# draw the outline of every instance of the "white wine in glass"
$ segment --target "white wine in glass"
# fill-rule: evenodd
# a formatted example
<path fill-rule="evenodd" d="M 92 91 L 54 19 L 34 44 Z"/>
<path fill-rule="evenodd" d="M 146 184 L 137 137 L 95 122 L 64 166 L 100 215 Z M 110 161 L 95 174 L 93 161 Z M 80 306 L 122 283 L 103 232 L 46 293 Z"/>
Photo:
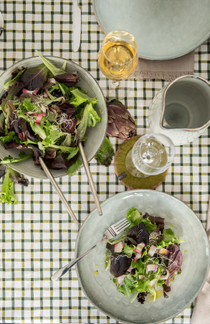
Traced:
<path fill-rule="evenodd" d="M 126 31 L 118 30 L 120 31 L 114 31 L 108 34 L 105 38 L 103 42 L 102 47 L 98 54 L 98 59 L 99 67 L 102 72 L 108 79 L 112 80 L 113 86 L 118 86 L 120 81 L 126 79 L 134 73 L 137 67 L 138 63 L 138 57 L 137 44 L 135 38 L 131 34 Z"/>

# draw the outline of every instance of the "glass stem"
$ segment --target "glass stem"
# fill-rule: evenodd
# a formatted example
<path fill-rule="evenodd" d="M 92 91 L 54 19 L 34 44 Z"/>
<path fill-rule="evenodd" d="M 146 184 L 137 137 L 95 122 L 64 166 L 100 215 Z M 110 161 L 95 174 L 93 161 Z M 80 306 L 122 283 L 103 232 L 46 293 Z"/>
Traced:
<path fill-rule="evenodd" d="M 115 87 L 119 87 L 120 82 L 118 81 L 112 81 L 112 85 Z"/>

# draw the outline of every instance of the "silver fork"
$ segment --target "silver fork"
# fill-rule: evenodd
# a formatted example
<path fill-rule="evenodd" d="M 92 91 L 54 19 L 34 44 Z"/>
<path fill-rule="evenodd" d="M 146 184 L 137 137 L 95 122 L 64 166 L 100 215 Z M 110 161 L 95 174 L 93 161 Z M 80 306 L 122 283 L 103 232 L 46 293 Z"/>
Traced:
<path fill-rule="evenodd" d="M 60 269 L 55 273 L 54 272 L 53 276 L 50 278 L 54 281 L 60 278 L 69 270 L 79 261 L 102 242 L 108 240 L 110 240 L 119 235 L 125 228 L 129 226 L 129 223 L 127 219 L 125 218 L 121 220 L 112 225 L 108 228 L 105 231 L 101 240 L 98 242 L 87 251 L 77 258 L 70 263 Z"/>

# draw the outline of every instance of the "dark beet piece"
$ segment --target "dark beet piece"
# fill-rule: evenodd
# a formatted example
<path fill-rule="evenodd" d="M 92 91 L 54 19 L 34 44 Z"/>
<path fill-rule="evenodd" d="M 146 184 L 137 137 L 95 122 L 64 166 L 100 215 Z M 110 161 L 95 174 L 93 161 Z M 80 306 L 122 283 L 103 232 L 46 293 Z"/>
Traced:
<path fill-rule="evenodd" d="M 126 256 L 127 255 L 118 254 L 114 254 L 112 258 L 110 269 L 110 273 L 116 277 L 118 277 L 124 274 L 130 266 L 131 264 L 131 259 Z"/>
<path fill-rule="evenodd" d="M 171 287 L 166 285 L 165 283 L 163 286 L 164 293 L 165 292 L 170 292 L 171 291 Z"/>
<path fill-rule="evenodd" d="M 146 244 L 144 245 L 148 245 L 149 241 L 149 234 L 146 229 L 144 224 L 142 223 L 140 223 L 132 228 L 127 232 L 127 236 L 130 241 L 136 245 L 143 242 Z"/>
<path fill-rule="evenodd" d="M 148 292 L 142 292 L 138 294 L 137 298 L 138 302 L 141 302 L 139 303 L 144 304 L 146 296 L 148 295 Z"/>

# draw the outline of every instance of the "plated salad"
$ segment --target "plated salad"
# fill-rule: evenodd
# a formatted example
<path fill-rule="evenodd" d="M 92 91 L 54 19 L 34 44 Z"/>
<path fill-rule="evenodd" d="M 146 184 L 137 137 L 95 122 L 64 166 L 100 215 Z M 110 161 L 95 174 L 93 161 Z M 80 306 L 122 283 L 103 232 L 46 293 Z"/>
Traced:
<path fill-rule="evenodd" d="M 132 301 L 137 300 L 142 304 L 146 301 L 154 301 L 163 295 L 166 299 L 171 289 L 171 285 L 176 276 L 181 273 L 181 267 L 183 259 L 182 253 L 180 249 L 180 243 L 184 241 L 178 239 L 171 228 L 165 229 L 164 218 L 151 216 L 147 213 L 143 214 L 133 207 L 128 211 L 126 216 L 130 222 L 130 226 L 126 230 L 126 234 L 114 241 L 107 241 L 105 260 L 105 271 L 110 270 L 118 291 L 126 296 L 133 296 Z"/>
<path fill-rule="evenodd" d="M 60 69 L 56 67 L 38 52 L 37 52 L 43 62 L 40 66 L 33 68 L 23 68 L 12 73 L 11 80 L 4 85 L 5 92 L 3 96 L 0 100 L 0 140 L 2 145 L 7 149 L 15 148 L 20 149 L 29 148 L 32 150 L 30 154 L 26 154 L 23 149 L 20 153 L 19 158 L 14 158 L 9 155 L 1 161 L 1 164 L 13 163 L 23 161 L 27 159 L 33 158 L 35 164 L 40 165 L 39 158 L 41 155 L 50 169 L 66 169 L 67 175 L 73 175 L 80 167 L 82 163 L 78 157 L 79 148 L 78 144 L 86 140 L 85 134 L 87 127 L 94 127 L 101 119 L 94 108 L 97 102 L 97 98 L 90 98 L 87 93 L 77 86 L 79 76 L 77 72 L 73 73 L 66 72 L 66 61 Z"/>

